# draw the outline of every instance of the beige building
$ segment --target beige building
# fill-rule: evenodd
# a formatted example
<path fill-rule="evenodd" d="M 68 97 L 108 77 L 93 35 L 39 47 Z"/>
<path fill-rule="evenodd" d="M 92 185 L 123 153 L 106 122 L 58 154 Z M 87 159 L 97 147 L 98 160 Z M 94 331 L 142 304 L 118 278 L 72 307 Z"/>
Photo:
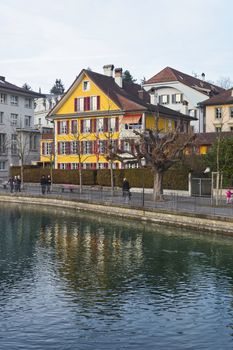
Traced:
<path fill-rule="evenodd" d="M 231 88 L 201 103 L 203 104 L 206 122 L 206 132 L 221 132 L 219 131 L 226 132 L 233 131 L 233 88 Z"/>

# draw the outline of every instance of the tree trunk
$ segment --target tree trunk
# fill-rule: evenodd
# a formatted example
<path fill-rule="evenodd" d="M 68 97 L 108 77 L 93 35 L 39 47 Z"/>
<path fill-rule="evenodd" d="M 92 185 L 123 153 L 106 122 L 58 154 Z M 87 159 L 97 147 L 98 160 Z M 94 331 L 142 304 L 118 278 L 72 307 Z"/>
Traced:
<path fill-rule="evenodd" d="M 110 162 L 110 169 L 111 183 L 111 193 L 112 197 L 114 193 L 114 179 L 113 168 L 113 164 L 111 160 Z"/>
<path fill-rule="evenodd" d="M 82 192 L 82 173 L 81 164 L 80 162 L 79 169 L 79 183 L 80 195 Z"/>
<path fill-rule="evenodd" d="M 163 200 L 163 172 L 154 172 L 154 178 L 153 195 L 153 199 L 154 201 L 158 201 Z"/>

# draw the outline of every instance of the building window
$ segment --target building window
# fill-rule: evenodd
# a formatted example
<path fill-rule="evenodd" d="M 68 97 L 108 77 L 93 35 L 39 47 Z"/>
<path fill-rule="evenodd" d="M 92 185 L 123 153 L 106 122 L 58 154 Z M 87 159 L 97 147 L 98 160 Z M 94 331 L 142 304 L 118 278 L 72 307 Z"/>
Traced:
<path fill-rule="evenodd" d="M 75 101 L 75 111 L 81 112 L 82 111 L 99 110 L 100 108 L 100 96 L 90 96 L 92 97 L 87 96 L 89 97 L 84 97 L 76 98 Z"/>
<path fill-rule="evenodd" d="M 32 108 L 32 99 L 30 98 L 25 98 L 25 108 Z"/>
<path fill-rule="evenodd" d="M 177 93 L 179 94 L 173 94 L 172 97 L 172 103 L 181 103 L 183 100 L 183 94 Z"/>
<path fill-rule="evenodd" d="M 215 127 L 215 131 L 217 132 L 221 132 L 222 131 L 222 127 Z"/>
<path fill-rule="evenodd" d="M 81 153 L 86 154 L 92 154 L 92 141 L 82 141 L 83 148 L 83 152 Z"/>
<path fill-rule="evenodd" d="M 125 129 L 128 130 L 141 129 L 142 125 L 140 124 L 125 124 Z"/>
<path fill-rule="evenodd" d="M 71 169 L 73 170 L 77 170 L 79 167 L 79 163 L 71 163 Z"/>
<path fill-rule="evenodd" d="M 0 133 L 0 154 L 5 154 L 6 152 L 6 134 L 2 133 Z"/>
<path fill-rule="evenodd" d="M 230 118 L 233 118 L 233 107 L 230 107 L 230 112 L 229 110 Z"/>
<path fill-rule="evenodd" d="M 231 125 L 230 130 L 232 133 L 233 131 L 233 127 Z"/>
<path fill-rule="evenodd" d="M 215 108 L 215 118 L 217 119 L 221 119 L 222 117 L 222 108 L 218 107 L 219 108 Z"/>
<path fill-rule="evenodd" d="M 4 112 L 0 112 L 0 124 L 3 124 L 4 122 Z"/>
<path fill-rule="evenodd" d="M 52 153 L 52 143 L 50 142 L 45 142 L 44 145 L 44 154 L 47 155 L 51 155 Z"/>
<path fill-rule="evenodd" d="M 90 82 L 88 81 L 83 81 L 83 91 L 89 91 L 90 89 Z"/>
<path fill-rule="evenodd" d="M 38 124 L 41 125 L 41 118 L 38 118 Z"/>
<path fill-rule="evenodd" d="M 65 169 L 67 168 L 67 164 L 65 163 L 60 163 L 60 169 L 66 170 Z"/>
<path fill-rule="evenodd" d="M 129 142 L 127 141 L 122 141 L 122 151 L 126 152 L 130 152 L 131 150 L 131 146 Z"/>
<path fill-rule="evenodd" d="M 25 127 L 30 127 L 31 125 L 31 116 L 25 116 L 25 120 L 24 121 Z"/>
<path fill-rule="evenodd" d="M 97 110 L 98 109 L 97 106 L 97 96 L 91 96 L 90 99 L 90 110 Z"/>
<path fill-rule="evenodd" d="M 17 126 L 18 122 L 18 114 L 15 114 L 11 113 L 11 126 Z"/>
<path fill-rule="evenodd" d="M 189 116 L 194 117 L 196 118 L 197 114 L 197 110 L 193 109 L 190 109 L 189 112 Z"/>
<path fill-rule="evenodd" d="M 16 134 L 12 134 L 11 137 L 11 154 L 13 155 L 17 155 L 17 136 Z"/>
<path fill-rule="evenodd" d="M 97 127 L 97 131 L 99 132 L 103 132 L 104 130 L 104 122 L 103 118 L 98 118 L 96 119 Z"/>
<path fill-rule="evenodd" d="M 91 125 L 90 127 L 91 123 L 90 119 L 86 119 L 82 121 L 83 123 L 83 128 L 82 132 L 85 133 L 89 133 L 91 130 Z"/>
<path fill-rule="evenodd" d="M 99 154 L 105 154 L 106 150 L 106 141 L 104 140 L 99 140 Z"/>
<path fill-rule="evenodd" d="M 65 121 L 61 121 L 60 124 L 60 133 L 62 134 L 66 134 L 67 132 L 67 122 Z"/>
<path fill-rule="evenodd" d="M 18 106 L 18 96 L 14 95 L 11 95 L 10 101 L 11 105 Z"/>
<path fill-rule="evenodd" d="M 71 154 L 78 154 L 78 141 L 72 141 L 71 144 Z"/>
<path fill-rule="evenodd" d="M 77 111 L 84 111 L 84 98 L 77 98 Z"/>
<path fill-rule="evenodd" d="M 6 168 L 6 161 L 0 161 L 0 171 L 3 170 L 7 169 Z"/>
<path fill-rule="evenodd" d="M 160 95 L 159 98 L 159 103 L 162 104 L 168 104 L 169 102 L 169 95 Z"/>
<path fill-rule="evenodd" d="M 61 142 L 59 143 L 60 145 L 60 154 L 66 154 L 66 142 Z"/>
<path fill-rule="evenodd" d="M 30 150 L 32 151 L 36 151 L 37 149 L 37 135 L 30 135 Z"/>
<path fill-rule="evenodd" d="M 7 103 L 7 95 L 3 93 L 1 93 L 0 96 L 0 103 L 5 104 Z"/>

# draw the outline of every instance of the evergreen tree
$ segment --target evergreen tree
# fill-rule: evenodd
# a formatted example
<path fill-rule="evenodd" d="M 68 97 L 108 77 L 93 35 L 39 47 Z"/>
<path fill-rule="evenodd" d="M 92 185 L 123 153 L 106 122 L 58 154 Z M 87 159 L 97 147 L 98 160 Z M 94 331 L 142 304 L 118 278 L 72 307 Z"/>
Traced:
<path fill-rule="evenodd" d="M 31 86 L 29 84 L 26 83 L 21 87 L 26 90 L 31 90 Z"/>
<path fill-rule="evenodd" d="M 123 73 L 123 81 L 130 83 L 135 83 L 137 80 L 133 78 L 133 77 L 129 71 L 130 70 L 125 70 Z"/>
<path fill-rule="evenodd" d="M 56 79 L 55 83 L 52 88 L 51 87 L 50 93 L 57 95 L 62 95 L 64 93 L 65 89 L 63 84 L 61 80 L 62 79 Z"/>

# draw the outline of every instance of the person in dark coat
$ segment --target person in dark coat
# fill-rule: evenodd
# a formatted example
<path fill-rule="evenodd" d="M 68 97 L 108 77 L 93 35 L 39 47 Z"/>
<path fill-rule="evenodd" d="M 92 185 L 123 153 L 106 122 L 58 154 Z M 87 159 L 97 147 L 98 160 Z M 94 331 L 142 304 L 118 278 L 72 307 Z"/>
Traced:
<path fill-rule="evenodd" d="M 20 192 L 21 192 L 21 179 L 19 174 L 17 177 L 17 181 L 16 179 L 17 183 L 17 191 Z"/>
<path fill-rule="evenodd" d="M 46 183 L 47 189 L 47 193 L 50 193 L 51 191 L 51 186 L 52 182 L 51 177 L 50 175 L 47 175 Z"/>
<path fill-rule="evenodd" d="M 43 195 L 45 194 L 47 182 L 45 175 L 42 175 L 40 182 L 41 186 L 41 190 Z"/>
<path fill-rule="evenodd" d="M 131 195 L 130 190 L 130 186 L 128 181 L 125 177 L 123 180 L 122 190 L 123 194 L 123 198 L 127 198 L 130 199 Z"/>
<path fill-rule="evenodd" d="M 10 187 L 10 192 L 13 193 L 14 189 L 14 177 L 10 177 L 10 180 L 9 178 L 8 183 Z"/>

